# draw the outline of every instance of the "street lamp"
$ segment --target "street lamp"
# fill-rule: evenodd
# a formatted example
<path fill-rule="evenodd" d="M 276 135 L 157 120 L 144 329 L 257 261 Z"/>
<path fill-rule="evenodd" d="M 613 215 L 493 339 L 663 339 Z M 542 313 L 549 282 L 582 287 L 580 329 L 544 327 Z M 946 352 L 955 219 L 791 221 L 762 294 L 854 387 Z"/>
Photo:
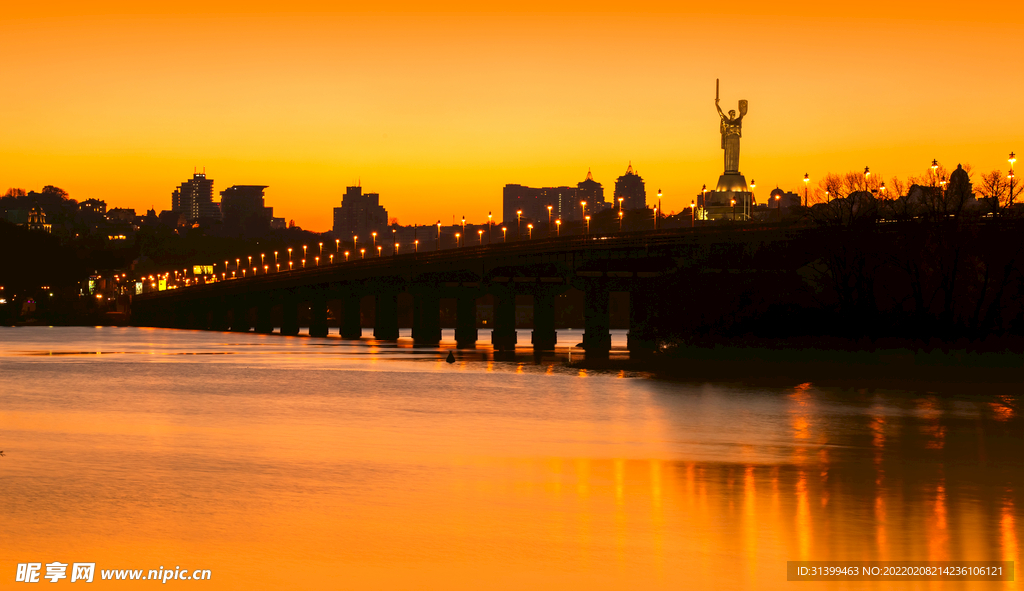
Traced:
<path fill-rule="evenodd" d="M 867 191 L 867 180 L 871 173 L 870 172 L 869 167 L 865 166 L 864 173 L 864 190 Z M 806 207 L 806 202 L 805 205 Z"/>
<path fill-rule="evenodd" d="M 658 208 L 659 207 L 655 206 L 653 212 L 653 218 L 655 230 L 657 229 L 658 213 Z"/>
<path fill-rule="evenodd" d="M 584 216 L 584 217 L 586 224 L 586 234 L 589 235 L 589 225 L 591 217 L 591 216 L 588 215 Z"/>
<path fill-rule="evenodd" d="M 319 265 L 320 256 L 319 255 L 315 257 L 315 266 L 318 267 Z"/>
<path fill-rule="evenodd" d="M 307 256 L 307 245 L 303 245 L 303 258 L 305 259 Z"/>
<path fill-rule="evenodd" d="M 702 195 L 702 201 L 699 205 L 703 208 L 701 212 L 706 212 L 707 208 L 706 199 L 706 195 L 707 191 L 706 184 L 704 184 L 701 189 Z M 704 218 L 703 213 L 702 214 L 702 221 Z"/>
<path fill-rule="evenodd" d="M 336 254 L 340 253 L 340 239 L 337 239 L 335 240 L 336 244 Z"/>
<path fill-rule="evenodd" d="M 659 187 L 658 194 L 658 208 L 657 206 L 656 214 L 662 210 L 661 203 L 662 191 Z M 655 229 L 657 230 L 659 223 L 659 217 L 661 216 L 656 215 L 655 224 Z"/>
<path fill-rule="evenodd" d="M 805 193 L 804 206 L 807 207 L 808 205 L 808 192 L 809 174 L 805 173 L 803 180 L 803 181 L 805 185 Z"/>
<path fill-rule="evenodd" d="M 261 265 L 264 265 L 265 263 L 265 254 L 263 253 L 262 252 L 260 256 L 261 258 Z"/>
<path fill-rule="evenodd" d="M 938 164 L 937 159 L 933 159 L 931 164 L 932 176 L 932 187 L 934 187 L 937 179 L 937 174 Z"/>
<path fill-rule="evenodd" d="M 361 248 L 363 249 L 360 249 L 361 259 L 365 259 L 365 253 L 366 249 L 365 248 Z"/>
<path fill-rule="evenodd" d="M 376 248 L 378 252 L 378 258 L 381 258 L 382 254 L 382 246 L 376 246 Z"/>
<path fill-rule="evenodd" d="M 517 240 L 522 238 L 521 237 L 521 224 L 522 210 L 517 210 Z"/>
<path fill-rule="evenodd" d="M 559 218 L 558 220 L 557 218 L 555 222 L 556 226 L 556 237 L 560 237 L 560 227 L 563 221 Z"/>
<path fill-rule="evenodd" d="M 290 272 L 293 268 L 293 261 L 289 260 L 288 262 L 289 270 Z"/>
<path fill-rule="evenodd" d="M 306 267 L 305 266 L 306 259 L 304 257 L 301 261 L 302 268 Z"/>
<path fill-rule="evenodd" d="M 440 251 L 441 226 L 441 224 L 440 219 L 436 224 L 437 226 L 437 236 L 436 247 L 437 245 L 436 251 Z"/>
<path fill-rule="evenodd" d="M 478 229 L 478 231 L 479 245 L 482 246 L 482 237 L 484 232 L 482 229 Z"/>
<path fill-rule="evenodd" d="M 319 256 L 322 256 L 323 252 L 323 242 L 319 242 Z"/>
<path fill-rule="evenodd" d="M 268 265 L 264 265 L 264 270 L 265 274 L 267 274 L 269 269 L 269 267 Z"/>
<path fill-rule="evenodd" d="M 353 237 L 353 250 L 355 250 L 357 249 L 357 245 L 358 237 L 359 236 L 355 235 Z"/>
<path fill-rule="evenodd" d="M 622 197 L 618 197 L 619 209 L 621 211 L 622 211 L 624 198 Z"/>
<path fill-rule="evenodd" d="M 691 228 L 695 228 L 694 213 L 695 204 L 693 200 L 691 200 L 690 208 L 691 210 Z M 621 220 L 620 223 L 621 225 Z"/>
<path fill-rule="evenodd" d="M 533 225 L 532 223 L 528 223 L 528 239 L 532 240 L 532 233 Z"/>
<path fill-rule="evenodd" d="M 549 204 L 547 207 L 548 213 L 548 224 L 547 228 L 548 236 L 550 236 L 550 228 L 552 221 L 552 214 L 553 206 Z"/>
<path fill-rule="evenodd" d="M 503 236 L 503 243 L 507 242 L 507 228 L 503 226 L 501 229 Z"/>
<path fill-rule="evenodd" d="M 751 192 L 750 200 L 749 198 L 747 203 L 748 209 L 748 214 L 749 212 L 749 208 L 752 207 L 753 200 L 754 194 L 753 196 L 753 191 L 756 187 L 756 181 L 753 179 L 751 179 L 751 186 L 750 184 Z"/>
<path fill-rule="evenodd" d="M 460 245 L 460 243 L 461 233 L 457 232 L 455 233 L 456 243 L 456 247 L 457 249 Z"/>
<path fill-rule="evenodd" d="M 587 203 L 586 201 L 582 201 L 580 202 L 581 210 L 581 218 L 585 218 L 585 210 Z"/>
<path fill-rule="evenodd" d="M 1013 168 L 1016 161 L 1015 153 L 1011 152 L 1008 160 L 1010 167 L 1008 175 L 1009 183 L 1009 206 L 1012 207 L 1014 200 L 1014 188 L 1015 176 Z M 998 206 L 998 202 L 996 205 Z"/>
<path fill-rule="evenodd" d="M 276 265 L 278 262 L 278 251 L 274 251 L 274 261 Z"/>
<path fill-rule="evenodd" d="M 414 241 L 414 252 L 418 253 L 418 245 L 419 241 L 420 240 L 416 239 Z"/>
<path fill-rule="evenodd" d="M 393 242 L 393 256 L 397 253 L 398 249 L 397 236 L 397 228 L 392 228 Z"/>
<path fill-rule="evenodd" d="M 488 237 L 488 243 L 490 244 L 492 241 L 492 233 L 493 229 L 492 218 L 492 214 L 489 210 L 488 215 L 488 231 L 487 229 Z"/>
<path fill-rule="evenodd" d="M 733 211 L 733 221 L 737 220 L 736 219 L 736 214 L 735 209 L 736 201 L 735 199 L 731 199 L 731 204 Z"/>
<path fill-rule="evenodd" d="M 252 257 L 250 254 L 248 257 L 248 266 L 250 266 L 251 268 L 252 262 Z"/>
<path fill-rule="evenodd" d="M 236 258 L 236 271 L 238 271 L 240 267 L 240 258 Z"/>
<path fill-rule="evenodd" d="M 622 231 L 623 213 L 624 212 L 620 209 L 618 212 L 619 224 L 619 228 L 620 232 Z"/>
<path fill-rule="evenodd" d="M 465 216 L 463 215 L 461 220 L 462 224 L 462 233 L 465 234 L 465 230 L 466 220 Z"/>
<path fill-rule="evenodd" d="M 280 271 L 280 263 L 275 263 L 276 271 L 274 272 L 279 273 Z"/>
<path fill-rule="evenodd" d="M 371 231 L 372 239 L 372 245 L 375 249 L 376 245 L 376 241 L 377 233 L 378 232 L 374 231 L 372 233 Z"/>
<path fill-rule="evenodd" d="M 344 253 L 345 261 L 347 262 L 349 259 L 350 251 L 346 250 Z"/>

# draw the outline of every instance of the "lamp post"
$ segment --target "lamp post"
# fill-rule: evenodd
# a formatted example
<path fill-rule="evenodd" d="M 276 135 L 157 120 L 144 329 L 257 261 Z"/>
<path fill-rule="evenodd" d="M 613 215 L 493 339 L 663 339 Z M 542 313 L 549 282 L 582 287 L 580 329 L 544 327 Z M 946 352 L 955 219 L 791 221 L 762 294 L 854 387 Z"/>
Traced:
<path fill-rule="evenodd" d="M 437 227 L 437 232 L 436 251 L 440 251 L 441 226 L 441 223 L 439 219 L 436 225 Z"/>
<path fill-rule="evenodd" d="M 306 259 L 304 258 L 302 259 L 301 260 L 301 265 L 303 269 L 305 266 Z"/>
<path fill-rule="evenodd" d="M 393 245 L 393 256 L 397 254 L 398 250 L 397 235 L 397 228 L 392 227 Z"/>
<path fill-rule="evenodd" d="M 804 207 L 808 207 L 808 192 L 809 174 L 805 173 L 803 180 L 805 187 L 805 192 Z"/>
<path fill-rule="evenodd" d="M 585 216 L 585 210 L 587 203 L 586 201 L 582 201 L 580 202 L 581 210 L 581 218 L 582 220 Z"/>
<path fill-rule="evenodd" d="M 288 261 L 289 271 L 293 270 L 293 261 L 290 260 Z"/>
<path fill-rule="evenodd" d="M 658 205 L 656 211 L 655 226 L 655 230 L 657 230 L 659 225 L 660 212 L 662 211 L 661 202 L 662 195 L 662 191 L 659 187 L 658 194 Z"/>
<path fill-rule="evenodd" d="M 501 229 L 503 236 L 503 243 L 507 243 L 507 229 L 504 225 Z"/>
<path fill-rule="evenodd" d="M 553 206 L 549 204 L 547 207 L 548 213 L 548 222 L 547 231 L 549 237 L 550 235 L 550 227 L 552 223 L 552 214 Z"/>
<path fill-rule="evenodd" d="M 482 237 L 484 232 L 482 229 L 478 229 L 479 246 L 480 245 L 481 247 L 483 243 L 482 241 Z"/>
<path fill-rule="evenodd" d="M 457 232 L 455 233 L 456 243 L 456 248 L 458 248 L 460 247 L 460 243 L 461 233 Z"/>
<path fill-rule="evenodd" d="M 279 273 L 280 271 L 280 263 L 275 263 L 276 273 Z"/>
<path fill-rule="evenodd" d="M 734 199 L 730 199 L 733 212 L 733 221 L 737 220 L 736 219 L 736 210 L 735 212 L 736 200 Z"/>
<path fill-rule="evenodd" d="M 706 184 L 702 185 L 701 193 L 702 193 L 700 206 L 702 209 L 702 221 L 705 219 L 707 210 L 706 197 L 707 190 L 706 188 Z"/>
<path fill-rule="evenodd" d="M 465 231 L 466 219 L 464 215 L 463 215 L 461 220 L 462 224 L 462 231 L 463 235 L 465 235 Z"/>
<path fill-rule="evenodd" d="M 358 237 L 359 236 L 355 235 L 353 237 L 353 250 L 355 250 L 357 249 L 357 245 Z"/>
<path fill-rule="evenodd" d="M 416 239 L 414 241 L 414 253 L 418 253 L 418 245 L 419 241 L 420 240 Z"/>
<path fill-rule="evenodd" d="M 622 231 L 623 213 L 621 209 L 618 212 L 619 226 L 620 234 Z"/>
<path fill-rule="evenodd" d="M 336 254 L 340 254 L 340 239 L 336 239 L 335 241 L 336 243 Z"/>
<path fill-rule="evenodd" d="M 584 217 L 586 225 L 586 235 L 589 235 L 589 227 L 591 216 L 588 215 L 584 216 Z"/>
<path fill-rule="evenodd" d="M 307 256 L 307 245 L 303 245 L 303 258 L 304 260 Z"/>
<path fill-rule="evenodd" d="M 318 255 L 321 256 L 323 255 L 323 242 L 319 242 L 319 251 Z"/>
<path fill-rule="evenodd" d="M 349 259 L 350 251 L 346 250 L 344 253 L 345 261 L 347 262 Z"/>
<path fill-rule="evenodd" d="M 278 251 L 274 251 L 274 260 L 276 266 L 278 263 Z"/>
<path fill-rule="evenodd" d="M 261 253 L 260 255 L 261 261 L 261 265 L 265 265 L 265 253 Z"/>
<path fill-rule="evenodd" d="M 620 212 L 621 212 L 623 208 L 623 204 L 624 198 L 622 197 L 618 197 L 618 203 Z"/>
<path fill-rule="evenodd" d="M 376 247 L 378 254 L 378 258 L 381 258 L 382 254 L 382 246 L 378 245 Z"/>
<path fill-rule="evenodd" d="M 691 228 L 695 227 L 695 221 L 694 212 L 695 204 L 693 200 L 691 200 L 690 208 L 691 210 Z"/>
<path fill-rule="evenodd" d="M 264 265 L 264 270 L 265 274 L 267 274 L 269 269 L 269 265 Z"/>
<path fill-rule="evenodd" d="M 557 218 L 555 222 L 556 226 L 556 237 L 560 237 L 560 227 L 563 221 L 559 218 L 558 220 Z"/>
<path fill-rule="evenodd" d="M 365 253 L 366 249 L 365 248 L 361 248 L 360 251 L 361 259 L 365 259 Z"/>
<path fill-rule="evenodd" d="M 375 249 L 376 247 L 376 241 L 377 233 L 378 232 L 374 231 L 372 233 L 371 231 L 372 241 L 372 245 Z"/>
<path fill-rule="evenodd" d="M 865 166 L 864 175 L 864 191 L 867 191 L 867 185 L 868 177 L 869 177 L 871 173 L 870 172 L 869 167 Z M 806 207 L 806 203 L 805 201 L 805 205 Z"/>
<path fill-rule="evenodd" d="M 532 233 L 533 225 L 532 223 L 528 223 L 528 239 L 531 240 L 532 240 Z"/>
<path fill-rule="evenodd" d="M 521 239 L 521 224 L 522 210 L 517 210 L 516 215 L 517 213 L 517 240 Z"/>
<path fill-rule="evenodd" d="M 236 272 L 240 270 L 240 258 L 236 258 Z"/>
<path fill-rule="evenodd" d="M 491 244 L 493 241 L 493 233 L 492 212 L 488 211 L 488 226 L 487 230 L 488 238 L 488 244 Z"/>
<path fill-rule="evenodd" d="M 248 257 L 248 266 L 251 267 L 252 265 L 252 257 L 250 254 Z"/>
<path fill-rule="evenodd" d="M 932 187 L 934 187 L 937 180 L 937 170 L 939 165 L 937 159 L 933 159 L 931 164 L 932 176 Z"/>
<path fill-rule="evenodd" d="M 1012 207 L 1014 200 L 1014 193 L 1015 175 L 1013 167 L 1016 161 L 1015 153 L 1011 152 L 1008 160 L 1010 167 L 1008 175 L 1009 183 L 1009 196 L 1008 207 Z M 998 203 L 996 205 L 998 208 Z"/>

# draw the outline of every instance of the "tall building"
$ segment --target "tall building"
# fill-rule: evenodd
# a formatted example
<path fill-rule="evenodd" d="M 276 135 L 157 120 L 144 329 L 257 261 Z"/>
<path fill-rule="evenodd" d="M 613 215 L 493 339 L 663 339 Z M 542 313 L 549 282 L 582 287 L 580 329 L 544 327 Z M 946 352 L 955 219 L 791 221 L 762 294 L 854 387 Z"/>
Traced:
<path fill-rule="evenodd" d="M 645 184 L 642 178 L 634 170 L 630 162 L 625 174 L 616 179 L 614 195 L 616 204 L 619 198 L 623 199 L 622 207 L 626 210 L 647 209 Z"/>
<path fill-rule="evenodd" d="M 384 207 L 379 204 L 379 194 L 375 193 L 362 194 L 361 186 L 347 187 L 340 207 L 334 208 L 334 219 L 333 232 L 336 237 L 343 240 L 349 240 L 353 236 L 368 238 L 373 230 L 382 233 L 388 227 L 388 214 Z"/>
<path fill-rule="evenodd" d="M 248 236 L 258 236 L 264 234 L 271 228 L 273 220 L 273 208 L 265 206 L 264 191 L 268 186 L 248 185 L 234 185 L 220 192 L 221 200 L 220 204 L 225 231 Z"/>
<path fill-rule="evenodd" d="M 547 223 L 550 205 L 552 219 L 561 219 L 565 221 L 580 220 L 583 214 L 580 202 L 587 201 L 586 214 L 593 214 L 609 206 L 605 201 L 602 185 L 594 180 L 588 169 L 587 177 L 575 187 L 567 186 L 534 188 L 516 184 L 507 184 L 503 190 L 503 221 L 506 225 L 516 223 L 518 217 L 517 212 L 522 211 L 522 220 Z"/>
<path fill-rule="evenodd" d="M 183 182 L 172 194 L 172 211 L 184 214 L 189 223 L 221 219 L 220 204 L 213 201 L 213 179 L 207 179 L 205 173 L 196 173 L 191 180 Z"/>

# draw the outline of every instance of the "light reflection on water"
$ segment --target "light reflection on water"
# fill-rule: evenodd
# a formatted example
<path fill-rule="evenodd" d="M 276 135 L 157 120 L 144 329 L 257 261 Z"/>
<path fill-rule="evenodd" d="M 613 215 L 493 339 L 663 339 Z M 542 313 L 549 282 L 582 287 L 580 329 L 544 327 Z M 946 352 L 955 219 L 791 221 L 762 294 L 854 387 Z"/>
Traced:
<path fill-rule="evenodd" d="M 0 586 L 12 581 L 16 562 L 96 561 L 99 568 L 210 567 L 215 578 L 203 588 L 256 589 L 508 589 L 570 587 L 602 589 L 769 588 L 814 584 L 785 582 L 786 560 L 1015 560 L 1020 559 L 1022 454 L 1020 395 L 1002 392 L 890 391 L 871 388 L 669 382 L 628 373 L 577 370 L 561 363 L 580 334 L 562 335 L 560 357 L 534 361 L 526 349 L 513 361 L 493 360 L 485 343 L 449 366 L 445 351 L 382 343 L 134 328 L 2 328 L 0 332 L 0 447 L 8 456 L 0 459 Z M 1020 588 L 1020 583 L 943 583 L 943 589 Z M 830 589 L 887 588 L 881 583 L 827 584 Z M 932 588 L 930 583 L 903 584 L 897 588 Z"/>

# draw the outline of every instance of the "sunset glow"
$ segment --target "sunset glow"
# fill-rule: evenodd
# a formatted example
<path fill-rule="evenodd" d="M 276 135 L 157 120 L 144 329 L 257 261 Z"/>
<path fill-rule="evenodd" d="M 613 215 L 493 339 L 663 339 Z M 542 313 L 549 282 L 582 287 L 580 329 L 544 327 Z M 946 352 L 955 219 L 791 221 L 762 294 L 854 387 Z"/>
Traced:
<path fill-rule="evenodd" d="M 425 14 L 419 4 L 388 3 L 338 8 L 329 3 L 296 5 L 283 13 L 276 3 L 177 2 L 174 12 L 118 1 L 85 8 L 78 3 L 28 4 L 5 8 L 3 76 L 8 85 L 0 100 L 6 140 L 0 148 L 0 184 L 34 190 L 53 183 L 77 199 L 102 198 L 112 207 L 170 209 L 170 192 L 200 166 L 222 191 L 232 184 L 266 184 L 267 206 L 309 230 L 326 231 L 346 186 L 362 182 L 402 224 L 448 221 L 455 214 L 477 224 L 498 207 L 505 182 L 537 186 L 576 185 L 589 169 L 608 191 L 630 161 L 652 186 L 664 188 L 664 211 L 680 211 L 722 172 L 713 81 L 721 78 L 723 109 L 749 99 L 751 112 L 744 122 L 742 172 L 765 186 L 799 191 L 806 171 L 814 183 L 826 173 L 870 168 L 883 178 L 923 173 L 934 157 L 947 167 L 969 162 L 979 170 L 1003 169 L 1024 121 L 1014 100 L 1024 87 L 1013 66 L 1022 14 L 992 1 L 964 7 L 948 2 L 768 5 L 747 1 L 682 9 L 674 3 L 518 3 L 485 13 L 470 3 L 448 2 Z"/>

